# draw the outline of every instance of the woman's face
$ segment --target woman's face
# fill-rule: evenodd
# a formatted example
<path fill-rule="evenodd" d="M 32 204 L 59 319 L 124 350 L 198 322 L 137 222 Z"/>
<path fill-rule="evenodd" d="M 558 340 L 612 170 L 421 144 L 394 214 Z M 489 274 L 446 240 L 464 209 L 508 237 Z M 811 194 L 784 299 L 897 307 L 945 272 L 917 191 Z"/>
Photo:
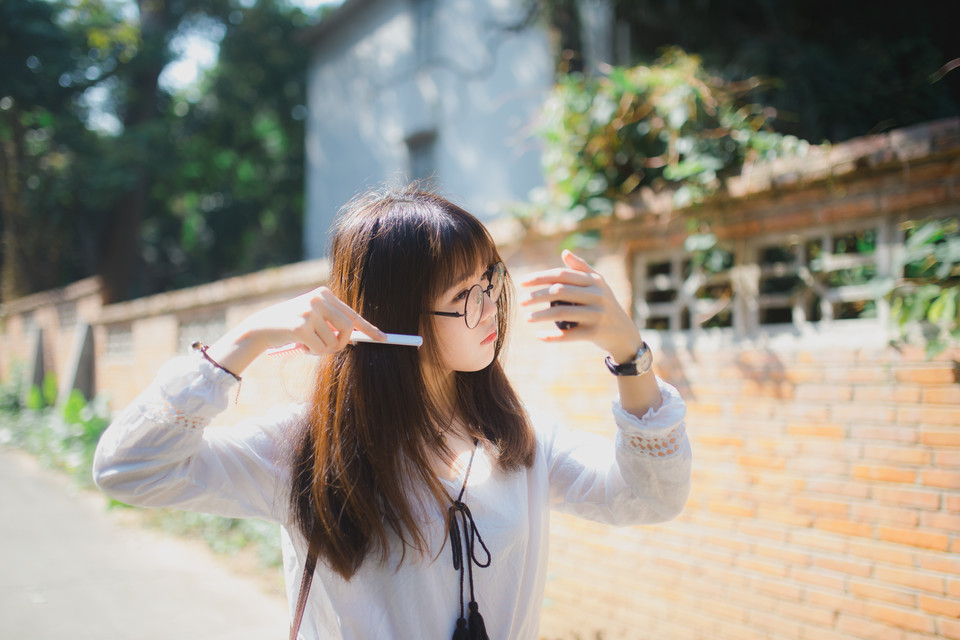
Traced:
<path fill-rule="evenodd" d="M 488 366 L 494 359 L 497 340 L 498 324 L 497 320 L 498 304 L 493 302 L 485 292 L 483 298 L 483 310 L 478 324 L 470 330 L 463 317 L 432 316 L 440 354 L 439 366 L 443 374 L 457 371 L 466 372 L 478 371 Z M 481 283 L 481 279 L 487 267 L 477 268 L 475 273 L 442 293 L 434 302 L 433 311 L 464 313 L 465 300 L 471 287 Z"/>

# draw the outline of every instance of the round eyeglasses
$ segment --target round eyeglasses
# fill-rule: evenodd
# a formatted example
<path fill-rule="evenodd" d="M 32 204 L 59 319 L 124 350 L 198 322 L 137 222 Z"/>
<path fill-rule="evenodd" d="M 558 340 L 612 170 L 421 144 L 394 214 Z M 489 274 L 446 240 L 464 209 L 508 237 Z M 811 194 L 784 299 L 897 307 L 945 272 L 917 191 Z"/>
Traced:
<path fill-rule="evenodd" d="M 488 296 L 492 303 L 497 303 L 503 290 L 506 271 L 504 264 L 501 262 L 494 265 L 483 274 L 479 284 L 474 284 L 466 293 L 463 312 L 453 312 L 433 311 L 429 312 L 434 315 L 449 317 L 463 317 L 468 328 L 473 329 L 478 325 L 483 315 L 485 300 Z"/>

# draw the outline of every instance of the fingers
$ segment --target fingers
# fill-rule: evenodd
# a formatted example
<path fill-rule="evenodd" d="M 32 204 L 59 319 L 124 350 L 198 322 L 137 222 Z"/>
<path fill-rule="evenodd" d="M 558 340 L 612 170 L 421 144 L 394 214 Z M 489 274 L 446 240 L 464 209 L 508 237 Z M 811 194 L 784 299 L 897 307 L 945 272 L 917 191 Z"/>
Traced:
<path fill-rule="evenodd" d="M 592 274 L 597 274 L 597 272 L 582 258 L 578 256 L 571 251 L 565 249 L 561 254 L 561 258 L 566 265 L 570 268 L 579 271 Z"/>
<path fill-rule="evenodd" d="M 301 306 L 299 326 L 293 330 L 296 339 L 316 355 L 341 351 L 350 343 L 352 333 L 355 327 L 375 340 L 380 341 L 386 340 L 386 335 L 375 326 L 334 295 L 327 287 L 320 287 L 299 298 L 307 304 L 305 309 Z"/>
<path fill-rule="evenodd" d="M 335 323 L 336 328 L 340 331 L 341 335 L 346 333 L 348 343 L 349 337 L 353 329 L 357 329 L 373 339 L 379 341 L 383 341 L 387 339 L 386 334 L 338 298 L 328 289 L 324 287 L 321 294 L 334 310 L 339 312 L 345 319 L 346 324 L 342 326 Z"/>

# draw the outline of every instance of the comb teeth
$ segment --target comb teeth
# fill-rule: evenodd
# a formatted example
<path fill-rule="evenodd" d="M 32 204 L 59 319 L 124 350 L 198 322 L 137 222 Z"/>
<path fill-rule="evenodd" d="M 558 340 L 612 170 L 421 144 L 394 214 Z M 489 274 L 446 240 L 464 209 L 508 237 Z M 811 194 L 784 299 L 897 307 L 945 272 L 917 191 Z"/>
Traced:
<path fill-rule="evenodd" d="M 308 353 L 307 347 L 299 343 L 292 343 L 277 348 L 265 350 L 265 354 L 271 357 L 283 357 L 300 353 Z"/>

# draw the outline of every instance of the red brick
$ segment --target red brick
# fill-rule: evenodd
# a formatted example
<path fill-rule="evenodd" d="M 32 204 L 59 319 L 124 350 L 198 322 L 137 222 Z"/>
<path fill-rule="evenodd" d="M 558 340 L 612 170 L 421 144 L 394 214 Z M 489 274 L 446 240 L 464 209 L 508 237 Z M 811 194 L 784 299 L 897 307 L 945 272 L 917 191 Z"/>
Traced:
<path fill-rule="evenodd" d="M 849 433 L 849 437 L 856 441 L 882 441 L 895 443 L 912 444 L 917 442 L 919 438 L 918 431 L 915 427 L 904 427 L 892 425 L 875 425 L 863 426 L 855 425 L 850 427 Z"/>
<path fill-rule="evenodd" d="M 792 582 L 781 579 L 769 579 L 764 577 L 752 576 L 749 583 L 750 590 L 768 595 L 774 597 L 797 602 L 801 600 L 804 590 Z"/>
<path fill-rule="evenodd" d="M 926 532 L 915 529 L 909 529 L 880 526 L 878 530 L 880 539 L 885 541 L 941 551 L 949 550 L 950 536 L 943 534 Z"/>
<path fill-rule="evenodd" d="M 738 531 L 742 534 L 750 537 L 767 539 L 782 542 L 786 542 L 787 538 L 787 530 L 783 527 L 773 527 L 761 522 L 751 521 L 746 521 L 738 524 Z"/>
<path fill-rule="evenodd" d="M 941 619 L 937 621 L 937 630 L 940 637 L 949 640 L 960 640 L 960 620 L 955 620 Z"/>
<path fill-rule="evenodd" d="M 795 529 L 790 531 L 789 540 L 792 545 L 840 553 L 846 553 L 848 545 L 847 539 L 813 530 Z"/>
<path fill-rule="evenodd" d="M 947 595 L 952 596 L 950 597 L 960 598 L 960 579 L 955 580 L 949 580 L 948 582 Z"/>
<path fill-rule="evenodd" d="M 934 461 L 934 466 L 942 468 L 945 467 L 960 468 L 960 450 L 939 450 L 935 452 Z"/>
<path fill-rule="evenodd" d="M 847 558 L 840 558 L 829 556 L 814 556 L 812 559 L 814 566 L 820 568 L 838 572 L 847 576 L 852 575 L 863 577 L 869 576 L 873 570 L 873 564 Z"/>
<path fill-rule="evenodd" d="M 923 390 L 923 402 L 934 404 L 951 404 L 960 405 L 960 386 L 953 385 L 945 386 L 928 387 Z"/>
<path fill-rule="evenodd" d="M 863 460 L 871 460 L 917 466 L 921 466 L 930 465 L 932 457 L 931 451 L 917 447 L 905 447 L 874 445 L 868 445 L 863 447 L 862 456 Z"/>
<path fill-rule="evenodd" d="M 791 501 L 795 509 L 801 512 L 807 512 L 815 514 L 831 514 L 837 516 L 844 516 L 848 515 L 850 511 L 850 507 L 848 503 L 839 501 L 827 500 L 798 496 Z"/>
<path fill-rule="evenodd" d="M 852 470 L 852 477 L 867 480 L 896 483 L 902 483 L 913 484 L 916 479 L 916 472 L 911 470 L 895 467 L 889 467 L 873 465 L 855 465 Z"/>
<path fill-rule="evenodd" d="M 925 512 L 921 514 L 920 525 L 921 529 L 939 529 L 951 534 L 960 533 L 960 516 L 937 512 Z"/>
<path fill-rule="evenodd" d="M 734 416 L 768 419 L 773 418 L 776 406 L 768 401 L 754 400 L 742 400 L 734 403 L 732 407 L 732 412 Z"/>
<path fill-rule="evenodd" d="M 773 558 L 786 562 L 792 567 L 804 567 L 809 565 L 811 556 L 809 552 L 798 548 L 794 546 L 780 545 L 770 545 L 758 542 L 754 542 L 752 546 L 757 556 Z"/>
<path fill-rule="evenodd" d="M 960 600 L 953 598 L 949 599 L 920 594 L 918 597 L 918 604 L 920 609 L 929 613 L 954 618 L 960 618 Z"/>
<path fill-rule="evenodd" d="M 955 367 L 951 366 L 930 366 L 932 367 L 912 368 L 907 368 L 896 371 L 896 378 L 898 382 L 907 383 L 913 383 L 925 385 L 946 384 L 954 383 L 958 382 L 957 371 Z"/>
<path fill-rule="evenodd" d="M 842 425 L 834 423 L 826 423 L 813 422 L 809 423 L 787 423 L 786 428 L 787 434 L 794 437 L 813 437 L 835 439 L 841 439 L 845 437 L 846 432 L 846 428 Z"/>
<path fill-rule="evenodd" d="M 825 221 L 848 221 L 852 219 L 865 217 L 874 215 L 877 211 L 877 199 L 871 195 L 866 197 L 860 197 L 853 199 L 847 199 L 836 201 L 829 201 L 824 204 L 821 210 L 822 219 Z"/>
<path fill-rule="evenodd" d="M 871 537 L 873 532 L 873 527 L 869 524 L 861 523 L 843 519 L 827 518 L 815 518 L 813 525 L 816 528 L 845 535 L 867 537 Z"/>
<path fill-rule="evenodd" d="M 834 621 L 834 610 L 811 606 L 806 603 L 801 604 L 788 602 L 780 602 L 777 607 L 778 611 L 783 615 L 789 618 L 823 626 L 828 628 L 832 626 Z"/>
<path fill-rule="evenodd" d="M 894 421 L 895 412 L 892 408 L 880 406 L 868 406 L 849 404 L 840 404 L 830 407 L 830 415 L 834 421 L 856 423 L 890 423 Z"/>
<path fill-rule="evenodd" d="M 960 407 L 954 408 L 920 406 L 916 407 L 901 406 L 897 411 L 898 422 L 905 423 L 939 425 L 956 426 L 960 426 Z"/>
<path fill-rule="evenodd" d="M 920 402 L 921 396 L 921 387 L 910 385 L 871 385 L 867 386 L 858 386 L 854 387 L 854 391 L 853 402 L 882 402 L 905 403 L 916 403 Z"/>
<path fill-rule="evenodd" d="M 918 562 L 917 567 L 923 570 L 943 573 L 960 576 L 960 556 L 953 556 L 948 554 L 934 553 L 921 553 L 917 555 Z M 960 597 L 960 582 L 950 582 L 957 587 L 957 597 Z"/>
<path fill-rule="evenodd" d="M 781 578 L 787 576 L 789 569 L 785 563 L 749 556 L 745 556 L 737 559 L 736 566 L 740 569 L 751 572 L 758 572 L 779 577 Z"/>
<path fill-rule="evenodd" d="M 944 488 L 949 489 L 960 489 L 960 472 L 953 472 L 937 470 L 931 471 L 923 471 L 921 474 L 921 481 L 924 485 Z"/>
<path fill-rule="evenodd" d="M 881 640 L 902 640 L 902 632 L 887 625 L 858 616 L 847 615 L 841 612 L 836 621 L 836 627 L 838 631 L 850 634 L 860 639 Z"/>
<path fill-rule="evenodd" d="M 825 494 L 849 497 L 853 498 L 868 499 L 871 495 L 871 488 L 870 484 L 861 482 L 856 482 L 845 479 L 841 480 L 830 480 L 818 478 L 814 478 L 806 481 L 806 491 L 810 494 Z"/>
<path fill-rule="evenodd" d="M 920 521 L 920 514 L 917 510 L 889 506 L 873 502 L 862 504 L 854 504 L 851 509 L 851 519 L 862 521 L 900 525 L 906 527 L 916 527 Z"/>
<path fill-rule="evenodd" d="M 891 606 L 868 603 L 864 606 L 866 614 L 872 619 L 905 629 L 927 633 L 933 633 L 935 629 L 930 616 L 919 613 L 914 610 Z"/>
<path fill-rule="evenodd" d="M 898 488 L 891 486 L 876 486 L 873 493 L 874 498 L 880 502 L 894 504 L 921 509 L 935 510 L 940 508 L 941 502 L 941 493 L 930 490 L 915 490 L 902 488 Z"/>
<path fill-rule="evenodd" d="M 956 513 L 956 512 L 960 512 L 960 495 L 949 495 L 945 497 L 945 507 L 948 511 Z"/>
<path fill-rule="evenodd" d="M 946 203 L 951 200 L 948 189 L 945 185 L 925 185 L 924 188 L 916 188 L 903 193 L 891 194 L 885 194 L 881 196 L 881 211 L 899 212 L 917 208 Z"/>
<path fill-rule="evenodd" d="M 853 397 L 853 387 L 849 385 L 833 384 L 816 385 L 814 384 L 805 384 L 797 387 L 795 394 L 796 399 L 800 401 L 819 402 L 849 402 Z"/>
<path fill-rule="evenodd" d="M 824 374 L 822 369 L 816 368 L 790 368 L 783 372 L 784 380 L 797 384 L 812 382 L 818 382 L 822 380 Z"/>
<path fill-rule="evenodd" d="M 879 600 L 904 606 L 914 606 L 916 602 L 915 596 L 911 591 L 893 588 L 881 585 L 874 582 L 851 580 L 849 586 L 851 593 L 861 598 L 872 600 Z"/>
<path fill-rule="evenodd" d="M 881 565 L 875 565 L 873 578 L 879 581 L 903 586 L 928 592 L 937 595 L 941 595 L 945 593 L 946 584 L 943 578 L 934 573 L 924 573 L 913 570 L 892 568 Z"/>
<path fill-rule="evenodd" d="M 814 585 L 828 591 L 835 593 L 840 593 L 845 589 L 846 579 L 831 572 L 826 572 L 819 570 L 809 570 L 792 568 L 789 576 L 796 581 L 805 585 Z"/>
<path fill-rule="evenodd" d="M 723 408 L 720 404 L 699 402 L 692 402 L 687 405 L 688 415 L 702 415 L 704 416 L 719 415 L 723 412 Z"/>
<path fill-rule="evenodd" d="M 766 469 L 783 469 L 786 465 L 786 458 L 775 456 L 741 455 L 737 457 L 737 463 L 743 467 L 754 467 Z"/>
<path fill-rule="evenodd" d="M 730 447 L 739 448 L 743 447 L 744 442 L 743 437 L 723 435 L 696 435 L 696 441 L 701 445 L 712 448 L 719 448 Z"/>
<path fill-rule="evenodd" d="M 960 429 L 954 430 L 939 430 L 925 429 L 920 432 L 920 442 L 925 445 L 932 446 L 943 446 L 960 447 Z"/>
<path fill-rule="evenodd" d="M 918 555 L 916 551 L 906 549 L 902 546 L 872 541 L 851 539 L 849 543 L 849 553 L 855 556 L 885 563 L 891 563 L 913 568 Z"/>

